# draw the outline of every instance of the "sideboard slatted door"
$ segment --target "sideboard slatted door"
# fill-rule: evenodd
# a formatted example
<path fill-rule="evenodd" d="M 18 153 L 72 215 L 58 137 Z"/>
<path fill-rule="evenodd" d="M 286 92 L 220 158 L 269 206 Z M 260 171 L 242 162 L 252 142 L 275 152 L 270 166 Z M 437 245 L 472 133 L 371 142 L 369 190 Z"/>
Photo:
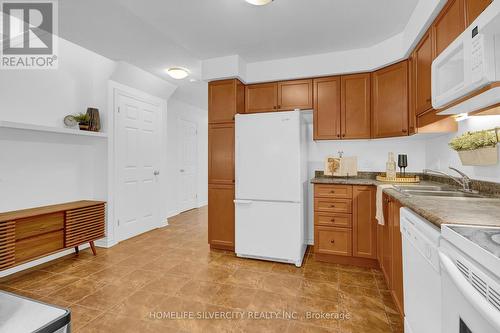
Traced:
<path fill-rule="evenodd" d="M 0 269 L 2 269 L 11 266 L 15 263 L 15 221 L 7 221 L 5 222 L 0 222 Z"/>
<path fill-rule="evenodd" d="M 100 204 L 98 205 L 70 210 L 66 211 L 65 224 L 65 247 L 73 247 L 105 237 L 105 204 Z"/>

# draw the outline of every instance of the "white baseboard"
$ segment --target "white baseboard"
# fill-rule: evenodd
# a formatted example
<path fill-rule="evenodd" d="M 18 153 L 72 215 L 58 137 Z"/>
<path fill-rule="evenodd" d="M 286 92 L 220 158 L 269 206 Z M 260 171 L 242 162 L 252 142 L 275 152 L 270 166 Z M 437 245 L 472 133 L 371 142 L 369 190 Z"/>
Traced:
<path fill-rule="evenodd" d="M 95 241 L 95 245 L 99 247 L 106 248 L 110 248 L 115 245 L 119 243 L 117 241 L 111 240 L 107 238 L 105 238 Z"/>
<path fill-rule="evenodd" d="M 0 277 L 3 277 L 25 270 L 39 265 L 56 259 L 70 254 L 75 252 L 74 248 L 70 248 L 54 254 L 34 260 L 20 265 L 6 270 L 0 271 Z M 80 244 L 79 249 L 81 250 L 85 249 L 89 247 L 88 243 L 85 244 L 81 245 Z"/>
<path fill-rule="evenodd" d="M 175 211 L 171 211 L 167 213 L 167 219 L 175 216 L 180 214 L 180 211 L 178 210 L 173 210 Z"/>
<path fill-rule="evenodd" d="M 197 208 L 198 208 L 208 205 L 208 200 L 203 201 L 199 202 L 198 203 Z"/>
<path fill-rule="evenodd" d="M 307 245 L 314 245 L 314 240 L 312 239 L 307 239 L 306 242 Z"/>

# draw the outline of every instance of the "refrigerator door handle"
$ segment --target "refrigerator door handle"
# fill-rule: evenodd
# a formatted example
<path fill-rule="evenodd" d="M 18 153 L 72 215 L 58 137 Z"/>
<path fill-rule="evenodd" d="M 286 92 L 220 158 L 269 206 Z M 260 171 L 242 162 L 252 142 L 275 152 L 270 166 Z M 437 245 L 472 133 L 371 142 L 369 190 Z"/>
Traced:
<path fill-rule="evenodd" d="M 236 204 L 244 204 L 249 205 L 247 204 L 252 204 L 252 201 L 250 200 L 234 200 L 233 202 Z"/>

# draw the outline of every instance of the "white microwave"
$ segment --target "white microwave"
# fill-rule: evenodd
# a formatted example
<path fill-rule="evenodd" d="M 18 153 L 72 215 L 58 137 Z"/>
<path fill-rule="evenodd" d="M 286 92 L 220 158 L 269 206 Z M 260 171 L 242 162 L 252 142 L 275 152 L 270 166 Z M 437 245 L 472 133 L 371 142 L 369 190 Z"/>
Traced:
<path fill-rule="evenodd" d="M 494 1 L 493 5 L 484 12 L 455 40 L 432 62 L 432 105 L 434 109 L 440 109 L 446 107 L 465 96 L 499 79 L 500 75 L 500 42 L 499 5 L 500 1 Z"/>

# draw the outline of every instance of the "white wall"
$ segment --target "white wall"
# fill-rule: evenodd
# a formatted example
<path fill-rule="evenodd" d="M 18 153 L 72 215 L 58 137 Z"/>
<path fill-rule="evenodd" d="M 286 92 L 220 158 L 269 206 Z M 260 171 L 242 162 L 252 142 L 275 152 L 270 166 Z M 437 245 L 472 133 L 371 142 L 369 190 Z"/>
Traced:
<path fill-rule="evenodd" d="M 147 94 L 159 97 L 164 103 L 175 90 L 175 86 L 151 74 L 124 62 L 115 62 L 63 39 L 59 38 L 59 68 L 55 70 L 3 70 L 0 75 L 0 120 L 19 122 L 58 127 L 63 127 L 63 119 L 66 115 L 84 111 L 91 106 L 99 109 L 103 127 L 101 131 L 109 133 L 109 139 L 81 137 L 59 134 L 23 131 L 0 128 L 0 212 L 82 199 L 108 200 L 108 228 L 113 218 L 109 215 L 112 208 L 111 197 L 108 190 L 108 167 L 112 166 L 112 149 L 108 149 L 108 142 L 112 148 L 112 111 L 109 104 L 108 85 L 111 79 L 121 84 L 135 88 Z M 161 143 L 166 146 L 165 137 Z"/>
<path fill-rule="evenodd" d="M 500 182 L 500 164 L 492 166 L 462 166 L 457 153 L 448 146 L 448 142 L 454 137 L 462 134 L 468 131 L 474 131 L 493 128 L 494 127 L 500 127 L 500 116 L 480 116 L 476 117 L 472 117 L 466 120 L 459 122 L 459 129 L 457 133 L 449 134 L 427 140 L 426 147 L 426 168 L 435 169 L 449 173 L 448 167 L 453 166 L 465 172 L 470 178 L 487 181 Z"/>
<path fill-rule="evenodd" d="M 198 131 L 198 165 L 197 169 L 198 207 L 206 205 L 208 201 L 208 119 L 208 115 L 207 111 L 177 100 L 174 95 L 168 102 L 167 111 L 167 177 L 168 191 L 167 196 L 168 216 L 172 216 L 180 213 L 179 196 L 179 190 L 181 185 L 179 181 L 179 145 L 180 139 L 178 129 L 179 119 L 184 119 L 197 123 Z"/>

